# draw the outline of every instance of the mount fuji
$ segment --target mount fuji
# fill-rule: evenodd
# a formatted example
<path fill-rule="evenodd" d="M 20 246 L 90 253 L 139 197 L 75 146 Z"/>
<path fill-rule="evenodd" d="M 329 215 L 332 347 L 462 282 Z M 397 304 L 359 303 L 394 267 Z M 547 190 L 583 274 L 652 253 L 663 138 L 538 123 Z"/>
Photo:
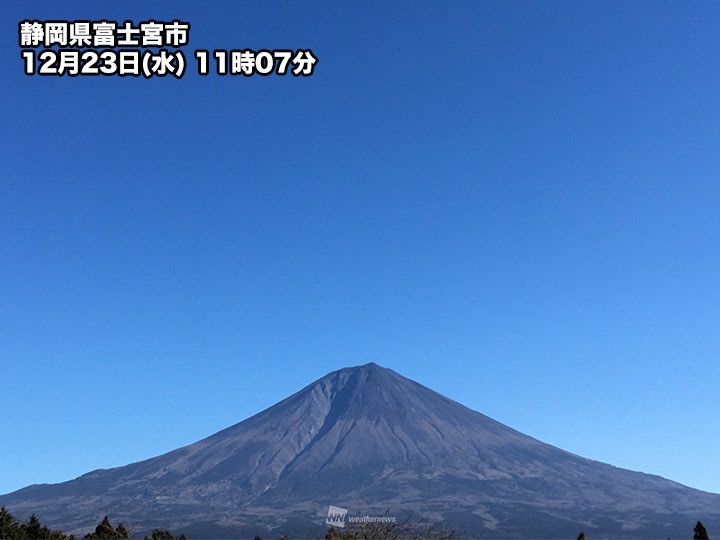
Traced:
<path fill-rule="evenodd" d="M 242 538 L 262 535 L 322 536 L 329 505 L 348 509 L 348 515 L 387 515 L 455 529 L 463 536 L 490 538 L 574 538 L 582 529 L 589 538 L 662 538 L 686 536 L 699 518 L 710 529 L 720 529 L 720 496 L 689 488 L 661 477 L 622 469 L 581 457 L 536 440 L 383 367 L 372 363 L 332 372 L 270 408 L 198 442 L 146 460 L 113 469 L 97 470 L 65 483 L 33 485 L 0 497 L 0 504 L 22 519 L 34 513 L 50 527 L 78 533 L 90 531 L 105 514 L 140 533 L 156 527 L 185 533 L 191 538 Z"/>

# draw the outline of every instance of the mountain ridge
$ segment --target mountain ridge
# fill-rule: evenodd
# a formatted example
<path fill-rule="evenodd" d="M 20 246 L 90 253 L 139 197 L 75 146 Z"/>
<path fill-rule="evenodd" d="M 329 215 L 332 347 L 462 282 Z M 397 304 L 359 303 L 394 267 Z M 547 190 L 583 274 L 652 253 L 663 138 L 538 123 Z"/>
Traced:
<path fill-rule="evenodd" d="M 33 485 L 0 497 L 0 503 L 17 513 L 34 511 L 51 525 L 76 532 L 92 524 L 102 512 L 137 521 L 140 527 L 196 530 L 234 537 L 266 532 L 288 533 L 283 527 L 322 529 L 322 512 L 330 505 L 384 513 L 389 511 L 461 528 L 473 536 L 528 537 L 574 535 L 581 529 L 601 535 L 636 534 L 638 538 L 677 535 L 700 517 L 707 526 L 720 525 L 720 495 L 703 492 L 654 475 L 626 470 L 579 456 L 532 438 L 375 363 L 334 371 L 263 411 L 192 444 L 129 465 L 92 471 L 66 483 Z"/>

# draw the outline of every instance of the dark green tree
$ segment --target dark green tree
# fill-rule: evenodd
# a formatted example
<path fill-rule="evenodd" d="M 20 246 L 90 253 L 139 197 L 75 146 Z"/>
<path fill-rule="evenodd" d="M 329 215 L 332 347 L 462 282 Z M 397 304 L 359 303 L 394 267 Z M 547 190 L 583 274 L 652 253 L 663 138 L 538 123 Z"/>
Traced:
<path fill-rule="evenodd" d="M 28 540 L 49 540 L 50 536 L 50 530 L 46 527 L 43 526 L 35 514 L 34 513 L 22 527 Z"/>
<path fill-rule="evenodd" d="M 699 520 L 694 528 L 694 533 L 693 540 L 710 540 L 707 532 L 703 524 Z"/>
<path fill-rule="evenodd" d="M 4 506 L 0 510 L 0 540 L 75 540 L 73 536 L 69 537 L 60 531 L 52 531 L 41 523 L 37 516 L 33 514 L 26 523 L 20 523 Z"/>
<path fill-rule="evenodd" d="M 577 540 L 585 540 L 585 536 L 584 532 L 580 532 L 579 536 L 578 536 Z"/>
<path fill-rule="evenodd" d="M 116 531 L 116 533 L 122 538 L 129 538 L 129 534 L 127 530 L 124 525 L 121 523 L 117 526 Z"/>
<path fill-rule="evenodd" d="M 20 526 L 15 517 L 3 506 L 0 510 L 0 538 L 11 540 L 19 540 L 21 532 Z"/>
<path fill-rule="evenodd" d="M 96 527 L 95 532 L 85 535 L 84 540 L 129 540 L 129 536 L 127 531 L 123 524 L 119 524 L 117 528 L 114 528 L 110 522 L 108 516 L 105 516 L 100 524 Z"/>

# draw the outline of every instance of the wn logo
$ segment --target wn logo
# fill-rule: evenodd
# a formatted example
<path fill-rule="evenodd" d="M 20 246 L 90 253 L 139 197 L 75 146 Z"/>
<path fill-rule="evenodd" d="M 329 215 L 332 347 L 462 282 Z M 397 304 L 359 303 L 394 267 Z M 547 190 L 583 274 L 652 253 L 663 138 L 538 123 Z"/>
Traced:
<path fill-rule="evenodd" d="M 341 528 L 345 527 L 345 521 L 347 513 L 347 510 L 345 509 L 333 506 L 329 506 L 326 522 L 327 526 L 328 525 L 336 526 Z"/>

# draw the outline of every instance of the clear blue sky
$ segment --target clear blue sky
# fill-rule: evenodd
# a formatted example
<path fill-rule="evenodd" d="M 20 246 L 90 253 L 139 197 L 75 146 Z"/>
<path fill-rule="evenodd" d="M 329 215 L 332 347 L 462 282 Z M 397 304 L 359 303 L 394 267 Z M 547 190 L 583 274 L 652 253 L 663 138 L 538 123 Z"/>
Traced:
<path fill-rule="evenodd" d="M 720 5 L 716 2 L 502 2 L 146 2 L 2 3 L 0 86 L 3 102 L 0 135 L 0 494 L 34 483 L 64 481 L 96 468 L 118 466 L 174 449 L 249 417 L 334 369 L 375 361 L 534 437 L 584 456 L 720 493 Z M 199 77 L 191 66 L 183 79 L 24 76 L 17 27 L 24 20 L 190 21 L 190 43 L 182 49 L 192 62 L 194 49 L 312 49 L 319 60 L 312 77 Z"/>

